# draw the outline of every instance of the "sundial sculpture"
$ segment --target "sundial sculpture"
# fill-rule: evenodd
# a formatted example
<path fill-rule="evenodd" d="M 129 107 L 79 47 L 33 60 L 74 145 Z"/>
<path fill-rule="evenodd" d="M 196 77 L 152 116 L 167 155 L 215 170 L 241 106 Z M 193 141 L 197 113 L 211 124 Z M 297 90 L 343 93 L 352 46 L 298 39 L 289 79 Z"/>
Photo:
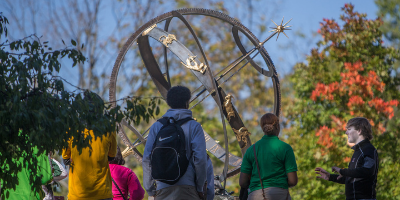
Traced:
<path fill-rule="evenodd" d="M 237 111 L 232 103 L 232 95 L 224 93 L 223 84 L 244 67 L 250 63 L 258 72 L 272 79 L 274 90 L 274 114 L 280 116 L 281 102 L 280 85 L 276 70 L 270 57 L 263 45 L 276 34 L 284 33 L 287 36 L 284 32 L 290 26 L 282 25 L 283 19 L 280 25 L 274 24 L 273 33 L 261 43 L 248 29 L 235 19 L 227 15 L 217 11 L 205 9 L 193 8 L 189 9 L 181 9 L 162 14 L 146 23 L 131 35 L 120 51 L 113 68 L 110 80 L 109 100 L 116 106 L 116 84 L 119 70 L 126 54 L 130 48 L 134 43 L 138 44 L 140 55 L 147 70 L 162 97 L 166 98 L 167 91 L 171 88 L 171 83 L 168 68 L 168 64 L 167 49 L 180 59 L 182 66 L 182 70 L 190 70 L 197 78 L 201 82 L 204 89 L 191 99 L 191 103 L 203 93 L 208 91 L 208 95 L 193 105 L 190 109 L 202 102 L 203 100 L 211 95 L 217 104 L 219 108 L 224 129 L 225 144 L 228 144 L 228 138 L 224 118 L 226 118 L 238 141 L 243 155 L 251 144 L 249 131 L 243 123 Z M 185 19 L 184 15 L 201 15 L 214 18 L 232 26 L 232 34 L 237 46 L 243 55 L 224 68 L 229 69 L 223 73 L 220 77 L 214 78 L 212 73 L 213 67 L 209 65 L 202 47 L 194 31 L 187 20 Z M 210 135 L 204 132 L 207 150 L 221 161 L 225 162 L 224 170 L 222 174 L 218 175 L 220 183 L 240 172 L 240 167 L 242 162 L 242 158 L 229 153 L 227 146 L 224 148 L 217 143 Z M 183 22 L 192 35 L 202 55 L 196 55 L 183 45 L 176 36 L 168 32 L 169 25 L 173 18 L 177 18 Z M 124 156 L 133 154 L 137 160 L 142 161 L 142 154 L 135 148 L 139 145 L 145 144 L 147 136 L 147 132 L 141 133 L 133 126 L 123 120 L 119 127 L 125 126 L 131 130 L 138 138 L 136 142 L 132 143 L 126 135 L 123 128 L 119 128 L 118 134 L 128 148 L 123 152 Z M 163 73 L 153 54 L 149 41 L 149 36 L 164 45 L 165 72 Z M 224 76 L 244 60 L 248 61 L 227 79 L 223 82 L 217 82 Z M 239 32 L 245 36 L 254 46 L 252 50 L 245 49 L 239 37 Z M 268 69 L 261 68 L 253 59 L 257 54 L 261 55 L 268 68 Z M 165 25 L 164 29 L 157 27 L 157 24 L 165 21 Z M 204 62 L 200 61 L 199 57 L 203 58 Z M 228 164 L 232 169 L 228 171 Z M 227 160 L 225 155 L 229 155 Z"/>

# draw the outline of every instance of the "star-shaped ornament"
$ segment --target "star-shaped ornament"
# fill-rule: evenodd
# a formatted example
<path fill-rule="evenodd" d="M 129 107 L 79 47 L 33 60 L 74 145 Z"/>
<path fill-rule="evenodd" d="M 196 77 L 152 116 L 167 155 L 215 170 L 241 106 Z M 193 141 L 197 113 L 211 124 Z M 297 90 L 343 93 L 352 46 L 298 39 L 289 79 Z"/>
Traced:
<path fill-rule="evenodd" d="M 278 34 L 276 41 L 277 41 L 278 37 L 279 39 L 279 34 L 282 33 L 287 37 L 289 38 L 285 33 L 284 31 L 287 30 L 292 30 L 287 28 L 292 27 L 290 26 L 285 26 L 293 19 L 291 19 L 287 22 L 284 24 L 283 23 L 284 18 L 283 16 L 282 21 L 280 25 L 277 25 L 271 18 L 271 21 L 276 25 L 276 29 L 275 27 L 270 27 L 270 28 L 274 29 L 268 32 L 277 32 Z"/>

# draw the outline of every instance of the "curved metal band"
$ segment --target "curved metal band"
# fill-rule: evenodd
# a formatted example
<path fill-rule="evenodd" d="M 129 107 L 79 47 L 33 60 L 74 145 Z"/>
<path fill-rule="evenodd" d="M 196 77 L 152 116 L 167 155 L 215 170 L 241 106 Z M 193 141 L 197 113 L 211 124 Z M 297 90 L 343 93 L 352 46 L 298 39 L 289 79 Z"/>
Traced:
<path fill-rule="evenodd" d="M 165 79 L 152 52 L 147 35 L 145 36 L 140 36 L 137 40 L 139 48 L 140 54 L 142 56 L 145 66 L 147 69 L 152 79 L 163 98 L 166 99 L 168 90 L 170 89 L 170 85 Z M 154 31 L 150 31 L 149 35 Z M 154 28 L 157 29 L 159 28 Z"/>

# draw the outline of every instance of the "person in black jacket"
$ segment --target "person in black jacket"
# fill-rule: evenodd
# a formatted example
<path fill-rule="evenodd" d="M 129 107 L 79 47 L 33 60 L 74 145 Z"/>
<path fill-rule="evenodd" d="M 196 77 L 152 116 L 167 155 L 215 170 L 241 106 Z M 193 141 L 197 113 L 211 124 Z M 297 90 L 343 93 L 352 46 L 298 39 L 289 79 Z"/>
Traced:
<path fill-rule="evenodd" d="M 346 135 L 348 136 L 348 142 L 356 144 L 352 148 L 354 153 L 347 169 L 341 169 L 337 166 L 332 167 L 332 172 L 339 174 L 331 174 L 322 168 L 318 167 L 314 170 L 320 175 L 316 177 L 326 180 L 342 184 L 345 184 L 345 188 L 346 200 L 351 200 L 355 199 L 360 200 L 376 200 L 376 187 L 379 164 L 378 154 L 376 148 L 369 142 L 373 139 L 371 125 L 366 118 L 358 117 L 348 120 L 347 127 Z"/>

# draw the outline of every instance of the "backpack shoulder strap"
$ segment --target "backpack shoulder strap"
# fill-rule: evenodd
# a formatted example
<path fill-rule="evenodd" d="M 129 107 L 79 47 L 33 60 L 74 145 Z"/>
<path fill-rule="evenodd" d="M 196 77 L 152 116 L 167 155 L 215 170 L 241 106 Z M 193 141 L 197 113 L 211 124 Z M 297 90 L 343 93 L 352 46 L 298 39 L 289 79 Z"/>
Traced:
<path fill-rule="evenodd" d="M 191 117 L 188 117 L 177 121 L 176 124 L 180 126 L 181 126 L 185 123 L 191 120 L 195 120 Z"/>
<path fill-rule="evenodd" d="M 166 117 L 164 117 L 157 120 L 159 122 L 164 126 L 168 124 L 168 118 Z"/>

